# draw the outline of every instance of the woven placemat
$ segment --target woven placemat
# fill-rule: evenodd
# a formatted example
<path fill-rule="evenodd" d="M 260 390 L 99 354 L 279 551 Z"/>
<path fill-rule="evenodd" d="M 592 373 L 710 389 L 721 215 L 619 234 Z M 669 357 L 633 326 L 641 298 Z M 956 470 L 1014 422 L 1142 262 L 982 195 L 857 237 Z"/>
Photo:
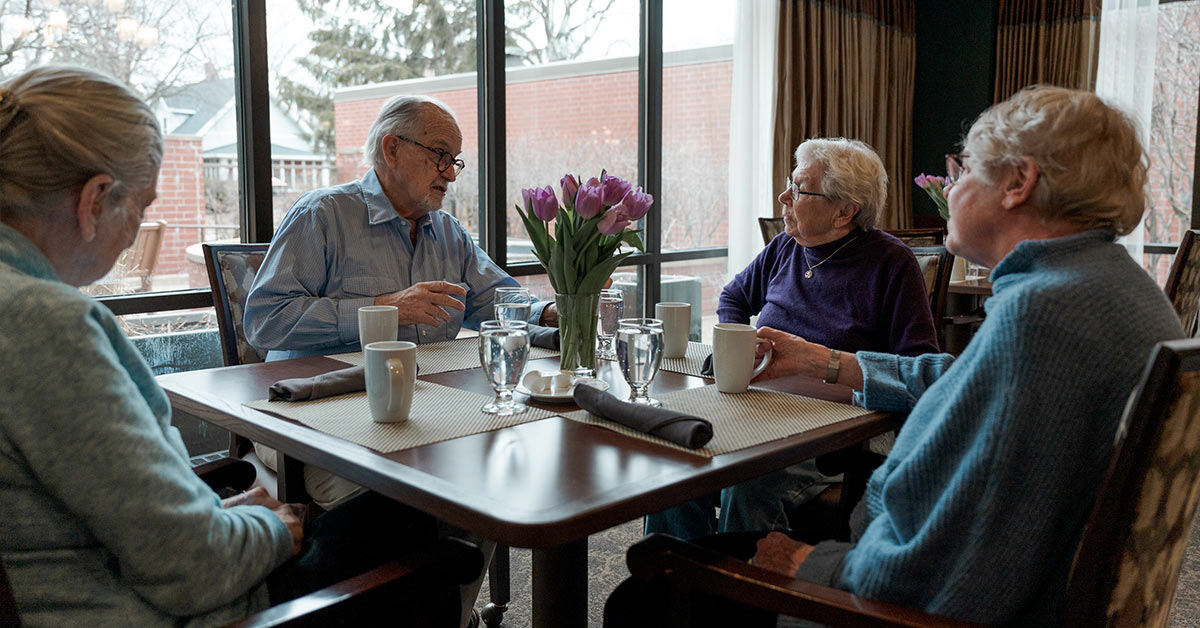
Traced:
<path fill-rule="evenodd" d="M 383 453 L 389 453 L 440 441 L 499 429 L 554 416 L 556 412 L 530 407 L 524 413 L 502 417 L 484 413 L 479 409 L 492 398 L 480 394 L 417 380 L 409 421 L 382 425 L 372 420 L 365 391 L 305 402 L 287 402 L 262 400 L 245 403 L 248 407 L 273 413 L 299 422 L 314 429 L 370 448 Z"/>
<path fill-rule="evenodd" d="M 707 419 L 712 423 L 714 435 L 712 440 L 702 449 L 688 449 L 656 437 L 592 415 L 582 410 L 561 415 L 568 418 L 703 456 L 709 457 L 742 449 L 867 414 L 869 411 L 855 406 L 753 387 L 743 394 L 721 394 L 713 384 L 703 387 L 684 390 L 654 396 L 666 407 Z"/>
<path fill-rule="evenodd" d="M 684 358 L 662 358 L 660 365 L 660 370 L 680 373 L 700 377 L 704 361 L 712 352 L 712 346 L 689 341 Z"/>
<path fill-rule="evenodd" d="M 417 362 L 420 375 L 430 375 L 439 373 L 480 367 L 479 342 L 478 337 L 467 337 L 444 342 L 417 345 Z M 364 358 L 362 352 L 355 352 L 327 356 L 333 359 L 354 365 L 364 365 Z M 557 351 L 531 346 L 528 360 L 557 356 Z"/>

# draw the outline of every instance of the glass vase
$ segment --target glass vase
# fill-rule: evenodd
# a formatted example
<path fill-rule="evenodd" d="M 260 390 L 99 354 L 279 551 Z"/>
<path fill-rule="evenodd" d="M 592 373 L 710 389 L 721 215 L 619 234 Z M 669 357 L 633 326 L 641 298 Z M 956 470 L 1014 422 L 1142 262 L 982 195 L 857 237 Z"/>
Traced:
<path fill-rule="evenodd" d="M 577 377 L 591 377 L 595 376 L 597 325 L 597 311 L 600 297 L 599 293 L 583 293 L 581 294 L 556 294 L 560 340 L 560 369 Z"/>

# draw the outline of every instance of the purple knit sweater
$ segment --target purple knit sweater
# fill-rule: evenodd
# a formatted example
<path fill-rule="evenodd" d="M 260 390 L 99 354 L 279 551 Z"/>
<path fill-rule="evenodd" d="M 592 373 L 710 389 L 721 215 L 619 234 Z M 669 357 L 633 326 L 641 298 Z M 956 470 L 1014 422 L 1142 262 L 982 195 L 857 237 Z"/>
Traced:
<path fill-rule="evenodd" d="M 938 351 L 936 331 L 925 285 L 917 260 L 909 248 L 890 234 L 874 229 L 865 232 L 857 228 L 840 240 L 807 249 L 785 234 L 778 236 L 722 290 L 717 311 L 720 321 L 748 323 L 751 315 L 758 314 L 757 326 L 769 326 L 833 348 L 851 352 L 866 350 L 911 356 Z M 804 254 L 813 268 L 813 277 L 806 280 Z"/>

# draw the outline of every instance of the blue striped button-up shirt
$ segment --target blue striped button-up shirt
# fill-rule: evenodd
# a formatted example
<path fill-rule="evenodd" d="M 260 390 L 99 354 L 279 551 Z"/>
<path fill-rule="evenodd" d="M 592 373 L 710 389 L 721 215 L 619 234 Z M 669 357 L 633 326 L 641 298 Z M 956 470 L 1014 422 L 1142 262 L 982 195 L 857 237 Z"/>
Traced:
<path fill-rule="evenodd" d="M 247 340 L 257 348 L 270 350 L 268 360 L 355 351 L 359 350 L 357 308 L 373 304 L 375 297 L 404 289 L 424 281 L 449 281 L 467 288 L 465 313 L 447 307 L 452 319 L 441 326 L 412 325 L 400 326 L 399 339 L 422 343 L 454 339 L 463 326 L 477 330 L 481 321 L 492 317 L 494 288 L 518 285 L 476 245 L 469 234 L 456 219 L 438 209 L 417 220 L 418 235 L 415 247 L 410 237 L 411 222 L 399 216 L 385 195 L 373 169 L 359 181 L 309 192 L 296 202 L 279 227 L 249 293 L 244 318 Z M 539 320 L 544 302 L 532 307 L 531 322 Z"/>

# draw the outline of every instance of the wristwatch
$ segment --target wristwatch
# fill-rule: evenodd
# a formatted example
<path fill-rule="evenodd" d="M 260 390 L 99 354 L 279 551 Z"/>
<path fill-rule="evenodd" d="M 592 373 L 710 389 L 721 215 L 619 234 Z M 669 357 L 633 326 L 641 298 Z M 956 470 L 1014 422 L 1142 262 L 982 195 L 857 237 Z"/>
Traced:
<path fill-rule="evenodd" d="M 836 384 L 839 376 L 840 366 L 840 360 L 841 352 L 835 349 L 831 351 L 827 366 L 827 370 L 825 378 L 823 381 L 828 384 Z"/>

